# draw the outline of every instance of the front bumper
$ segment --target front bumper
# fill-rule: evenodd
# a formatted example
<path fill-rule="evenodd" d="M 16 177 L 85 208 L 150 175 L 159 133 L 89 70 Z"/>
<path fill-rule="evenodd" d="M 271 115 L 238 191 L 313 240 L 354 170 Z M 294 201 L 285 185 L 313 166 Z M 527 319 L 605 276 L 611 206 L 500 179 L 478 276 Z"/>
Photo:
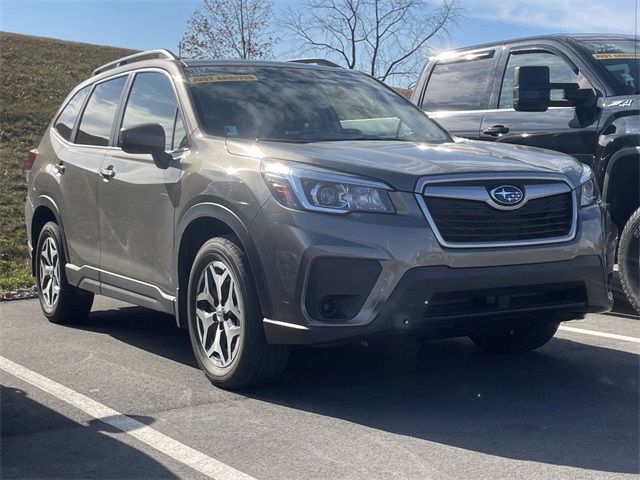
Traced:
<path fill-rule="evenodd" d="M 452 249 L 441 247 L 411 193 L 393 192 L 396 215 L 370 214 L 329 215 L 287 210 L 272 199 L 266 203 L 249 229 L 257 249 L 262 271 L 267 273 L 266 306 L 264 326 L 268 341 L 274 344 L 319 344 L 392 332 L 419 333 L 434 337 L 466 335 L 496 322 L 509 323 L 521 321 L 558 321 L 579 318 L 585 313 L 607 311 L 613 306 L 607 282 L 612 271 L 617 232 L 601 204 L 580 209 L 576 234 L 571 241 L 549 245 L 490 248 Z M 316 304 L 328 297 L 337 297 L 345 306 L 343 314 L 324 318 Z"/>
<path fill-rule="evenodd" d="M 310 344 L 327 343 L 352 338 L 359 339 L 381 334 L 406 334 L 430 338 L 441 338 L 470 335 L 478 331 L 499 330 L 524 322 L 547 323 L 581 318 L 585 313 L 608 311 L 612 305 L 601 259 L 597 256 L 583 256 L 567 261 L 526 265 L 456 269 L 442 266 L 413 268 L 405 274 L 372 322 L 361 326 L 337 325 L 289 325 L 266 318 L 264 324 L 268 342 L 275 344 Z"/>

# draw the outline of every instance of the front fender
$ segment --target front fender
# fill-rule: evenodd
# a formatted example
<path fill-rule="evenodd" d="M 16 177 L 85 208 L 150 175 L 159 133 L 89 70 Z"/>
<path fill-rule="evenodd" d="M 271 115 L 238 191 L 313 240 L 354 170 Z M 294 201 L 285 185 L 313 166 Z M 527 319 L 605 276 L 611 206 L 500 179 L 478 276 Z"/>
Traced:
<path fill-rule="evenodd" d="M 231 209 L 214 202 L 206 201 L 191 206 L 182 216 L 178 222 L 176 230 L 176 237 L 175 241 L 176 249 L 176 253 L 180 251 L 181 243 L 188 226 L 194 221 L 200 218 L 211 218 L 220 221 L 229 227 L 240 241 L 242 247 L 246 253 L 254 276 L 263 314 L 268 316 L 271 309 L 269 301 L 268 289 L 262 265 L 259 259 L 257 250 L 247 228 L 240 218 Z M 175 254 L 175 270 L 176 278 L 178 278 L 179 264 L 179 255 Z M 185 323 L 179 317 L 178 322 L 182 327 Z M 178 291 L 175 298 L 179 298 Z"/>
<path fill-rule="evenodd" d="M 614 153 L 612 153 L 607 163 L 605 177 L 603 182 L 602 197 L 605 202 L 609 203 L 609 189 L 612 173 L 616 167 L 616 165 L 621 159 L 629 157 L 635 157 L 640 163 L 640 146 L 628 146 L 618 150 Z"/>

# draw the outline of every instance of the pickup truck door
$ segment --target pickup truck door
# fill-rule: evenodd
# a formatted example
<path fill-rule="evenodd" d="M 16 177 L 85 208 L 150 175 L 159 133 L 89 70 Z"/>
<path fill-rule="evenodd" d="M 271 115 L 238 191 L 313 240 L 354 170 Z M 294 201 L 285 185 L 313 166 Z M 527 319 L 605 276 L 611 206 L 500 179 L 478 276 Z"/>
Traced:
<path fill-rule="evenodd" d="M 576 107 L 552 107 L 543 112 L 522 112 L 513 110 L 513 86 L 515 67 L 532 65 L 539 66 L 549 66 L 551 82 L 564 83 L 578 83 L 583 87 L 591 86 L 585 77 L 571 59 L 555 48 L 548 46 L 513 47 L 503 61 L 505 65 L 500 69 L 502 81 L 499 89 L 495 88 L 493 100 L 497 103 L 497 108 L 486 111 L 481 124 L 480 139 L 485 140 L 526 145 L 554 150 L 569 154 L 586 164 L 593 165 L 595 155 L 597 138 L 598 110 L 594 107 L 589 107 L 591 111 L 576 115 Z M 562 91 L 552 91 L 552 100 L 562 100 Z"/>
<path fill-rule="evenodd" d="M 464 52 L 454 57 L 436 60 L 425 74 L 426 78 L 426 89 L 424 82 L 422 97 L 419 101 L 422 109 L 433 119 L 454 135 L 475 139 L 480 138 L 480 128 L 485 111 L 489 105 L 490 94 L 497 62 L 499 55 L 495 49 L 480 51 Z"/>

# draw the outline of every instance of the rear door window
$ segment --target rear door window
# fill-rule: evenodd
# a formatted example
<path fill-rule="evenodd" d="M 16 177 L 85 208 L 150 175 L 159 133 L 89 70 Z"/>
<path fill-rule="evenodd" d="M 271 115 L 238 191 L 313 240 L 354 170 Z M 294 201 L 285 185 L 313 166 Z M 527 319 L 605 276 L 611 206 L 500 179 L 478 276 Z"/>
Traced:
<path fill-rule="evenodd" d="M 179 110 L 178 104 L 171 81 L 166 75 L 156 72 L 146 72 L 136 74 L 128 99 L 123 118 L 122 128 L 126 129 L 138 125 L 148 123 L 161 124 L 165 134 L 165 150 L 170 151 L 180 148 L 186 143 L 186 135 Z"/>
<path fill-rule="evenodd" d="M 76 143 L 85 145 L 108 146 L 115 116 L 121 96 L 127 77 L 123 76 L 100 83 L 96 86 L 87 104 L 81 120 L 76 139 Z"/>
<path fill-rule="evenodd" d="M 494 73 L 495 65 L 495 60 L 491 57 L 484 56 L 483 58 L 452 63 L 437 63 L 430 75 L 422 106 L 425 111 L 454 111 L 479 110 L 487 108 L 488 102 L 488 87 Z"/>
<path fill-rule="evenodd" d="M 77 92 L 67 104 L 58 117 L 55 122 L 54 127 L 59 134 L 65 139 L 69 141 L 77 118 L 80 111 L 89 91 L 89 87 L 85 87 Z"/>

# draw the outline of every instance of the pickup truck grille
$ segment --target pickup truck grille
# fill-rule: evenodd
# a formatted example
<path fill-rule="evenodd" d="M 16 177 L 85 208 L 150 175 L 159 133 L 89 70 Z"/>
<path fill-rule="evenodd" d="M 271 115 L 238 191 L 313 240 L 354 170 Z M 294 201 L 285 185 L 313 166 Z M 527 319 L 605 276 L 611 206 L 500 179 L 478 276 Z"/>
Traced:
<path fill-rule="evenodd" d="M 443 245 L 452 247 L 497 246 L 513 244 L 532 244 L 549 243 L 571 239 L 575 230 L 574 201 L 574 192 L 567 188 L 561 193 L 550 191 L 551 195 L 528 199 L 520 208 L 503 209 L 478 198 L 477 189 L 473 200 L 458 194 L 456 199 L 437 193 L 428 194 L 429 190 L 421 197 L 423 208 L 436 234 Z M 487 193 L 496 182 L 486 185 Z"/>

